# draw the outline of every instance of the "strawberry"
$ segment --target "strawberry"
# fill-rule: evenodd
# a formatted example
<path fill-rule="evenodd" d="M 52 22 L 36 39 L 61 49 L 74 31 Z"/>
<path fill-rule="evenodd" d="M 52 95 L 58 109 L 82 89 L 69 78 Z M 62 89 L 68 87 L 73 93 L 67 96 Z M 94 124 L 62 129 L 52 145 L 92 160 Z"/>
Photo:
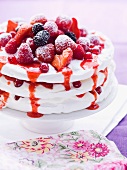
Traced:
<path fill-rule="evenodd" d="M 9 20 L 8 19 L 7 30 L 6 32 L 9 33 L 11 31 L 15 31 L 15 30 L 18 25 L 19 24 L 13 21 Z"/>
<path fill-rule="evenodd" d="M 17 33 L 14 38 L 16 40 L 18 47 L 20 45 L 23 39 L 27 36 L 27 37 L 32 35 L 32 25 L 28 24 L 24 24 L 21 26 L 20 27 L 17 32 Z"/>
<path fill-rule="evenodd" d="M 78 27 L 78 23 L 76 19 L 74 18 L 72 18 L 72 22 L 70 30 L 72 32 L 75 34 L 77 39 L 80 37 L 80 29 Z"/>
<path fill-rule="evenodd" d="M 58 55 L 56 54 L 52 63 L 52 66 L 56 68 L 57 71 L 59 71 L 63 69 L 65 67 L 70 64 L 71 60 L 72 60 L 73 52 L 71 49 L 72 48 L 67 48 L 66 51 L 65 49 L 61 55 Z"/>

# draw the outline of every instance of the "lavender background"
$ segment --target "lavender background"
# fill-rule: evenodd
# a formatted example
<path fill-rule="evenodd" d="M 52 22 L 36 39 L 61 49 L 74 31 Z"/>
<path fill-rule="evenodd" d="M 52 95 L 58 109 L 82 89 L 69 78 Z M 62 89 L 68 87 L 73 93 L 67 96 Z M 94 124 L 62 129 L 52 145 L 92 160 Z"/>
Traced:
<path fill-rule="evenodd" d="M 89 29 L 94 29 L 102 32 L 108 36 L 112 41 L 115 47 L 115 52 L 114 59 L 116 63 L 116 76 L 119 83 L 127 85 L 127 0 L 0 0 L 0 23 L 11 18 L 17 17 L 21 17 L 27 20 L 33 15 L 37 13 L 44 13 L 47 18 L 54 19 L 59 15 L 66 15 L 77 18 L 80 24 L 79 25 L 85 27 Z M 123 155 L 127 156 L 127 147 L 126 143 L 127 139 L 127 117 L 125 117 L 120 123 L 107 137 L 115 142 Z"/>

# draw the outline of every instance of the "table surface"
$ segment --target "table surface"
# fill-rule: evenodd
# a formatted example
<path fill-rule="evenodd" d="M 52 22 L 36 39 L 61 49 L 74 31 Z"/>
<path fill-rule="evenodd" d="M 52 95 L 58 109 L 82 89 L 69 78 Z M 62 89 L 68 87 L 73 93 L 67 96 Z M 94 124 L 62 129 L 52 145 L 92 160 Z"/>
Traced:
<path fill-rule="evenodd" d="M 44 1 L 46 0 L 35 0 L 37 1 L 31 0 L 0 0 L 0 23 L 11 18 L 17 17 L 21 17 L 27 20 L 33 15 L 37 13 L 43 13 L 49 18 L 54 18 L 59 15 L 67 15 L 72 17 L 76 17 L 79 21 L 80 25 L 85 27 L 89 29 L 93 29 L 98 30 L 110 37 L 115 47 L 115 52 L 114 59 L 116 63 L 116 76 L 119 83 L 127 85 L 127 9 L 127 0 L 102 0 L 104 1 L 98 0 L 94 1 L 92 0 L 86 1 L 88 0 L 78 0 L 80 1 L 72 0 L 69 1 L 65 0 L 53 0 L 55 1 L 50 0 Z M 127 147 L 126 143 L 127 139 L 127 115 L 119 124 L 107 137 L 115 142 L 122 154 L 127 157 Z"/>

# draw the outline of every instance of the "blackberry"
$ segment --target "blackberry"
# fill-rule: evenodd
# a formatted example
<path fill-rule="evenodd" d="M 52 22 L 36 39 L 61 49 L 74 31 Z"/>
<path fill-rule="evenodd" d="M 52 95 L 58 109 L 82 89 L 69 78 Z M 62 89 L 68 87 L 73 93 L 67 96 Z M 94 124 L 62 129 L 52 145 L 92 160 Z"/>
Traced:
<path fill-rule="evenodd" d="M 66 32 L 65 34 L 71 38 L 75 43 L 77 39 L 76 40 L 76 35 L 72 32 Z"/>
<path fill-rule="evenodd" d="M 48 31 L 44 30 L 40 31 L 33 37 L 34 44 L 37 46 L 42 46 L 46 45 L 50 37 L 50 35 Z"/>
<path fill-rule="evenodd" d="M 35 23 L 32 28 L 32 31 L 35 36 L 39 31 L 44 30 L 43 25 L 42 23 Z"/>

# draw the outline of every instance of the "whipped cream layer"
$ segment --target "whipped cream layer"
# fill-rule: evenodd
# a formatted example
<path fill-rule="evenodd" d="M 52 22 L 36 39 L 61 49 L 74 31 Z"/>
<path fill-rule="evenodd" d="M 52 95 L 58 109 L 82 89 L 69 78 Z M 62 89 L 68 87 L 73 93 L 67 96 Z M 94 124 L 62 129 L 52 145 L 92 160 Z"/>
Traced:
<path fill-rule="evenodd" d="M 91 92 L 87 92 L 81 95 L 77 96 L 75 95 L 64 98 L 59 97 L 48 99 L 40 99 L 33 101 L 32 102 L 34 102 L 39 105 L 38 108 L 38 112 L 43 114 L 60 113 L 67 113 L 80 110 L 88 107 L 92 104 L 91 103 L 96 101 L 97 103 L 101 102 L 110 95 L 111 92 L 116 84 L 115 77 L 113 73 L 112 76 L 105 82 L 104 86 L 101 86 L 102 91 L 100 95 L 99 95 L 96 91 L 94 96 Z M 17 110 L 23 111 L 26 112 L 32 112 L 31 101 L 28 97 L 22 98 L 22 97 L 17 100 L 13 99 L 16 97 L 12 94 L 11 94 L 8 99 L 7 103 L 7 107 Z"/>
<path fill-rule="evenodd" d="M 96 80 L 94 76 L 84 80 L 81 80 L 81 87 L 77 88 L 73 87 L 73 85 L 74 84 L 70 83 L 70 90 L 68 91 L 67 92 L 63 84 L 55 84 L 57 83 L 49 84 L 33 83 L 24 81 L 21 87 L 15 87 L 14 82 L 15 79 L 5 76 L 1 75 L 0 78 L 0 89 L 9 93 L 19 96 L 26 97 L 30 97 L 30 87 L 32 86 L 34 89 L 34 94 L 35 98 L 49 99 L 52 98 L 58 98 L 62 97 L 67 98 L 71 96 L 82 94 L 92 90 L 99 86 L 100 86 L 105 82 L 107 78 L 109 79 L 111 78 L 111 74 L 114 72 L 115 66 L 113 59 L 111 63 L 104 71 L 101 71 L 97 72 L 97 75 Z"/>

